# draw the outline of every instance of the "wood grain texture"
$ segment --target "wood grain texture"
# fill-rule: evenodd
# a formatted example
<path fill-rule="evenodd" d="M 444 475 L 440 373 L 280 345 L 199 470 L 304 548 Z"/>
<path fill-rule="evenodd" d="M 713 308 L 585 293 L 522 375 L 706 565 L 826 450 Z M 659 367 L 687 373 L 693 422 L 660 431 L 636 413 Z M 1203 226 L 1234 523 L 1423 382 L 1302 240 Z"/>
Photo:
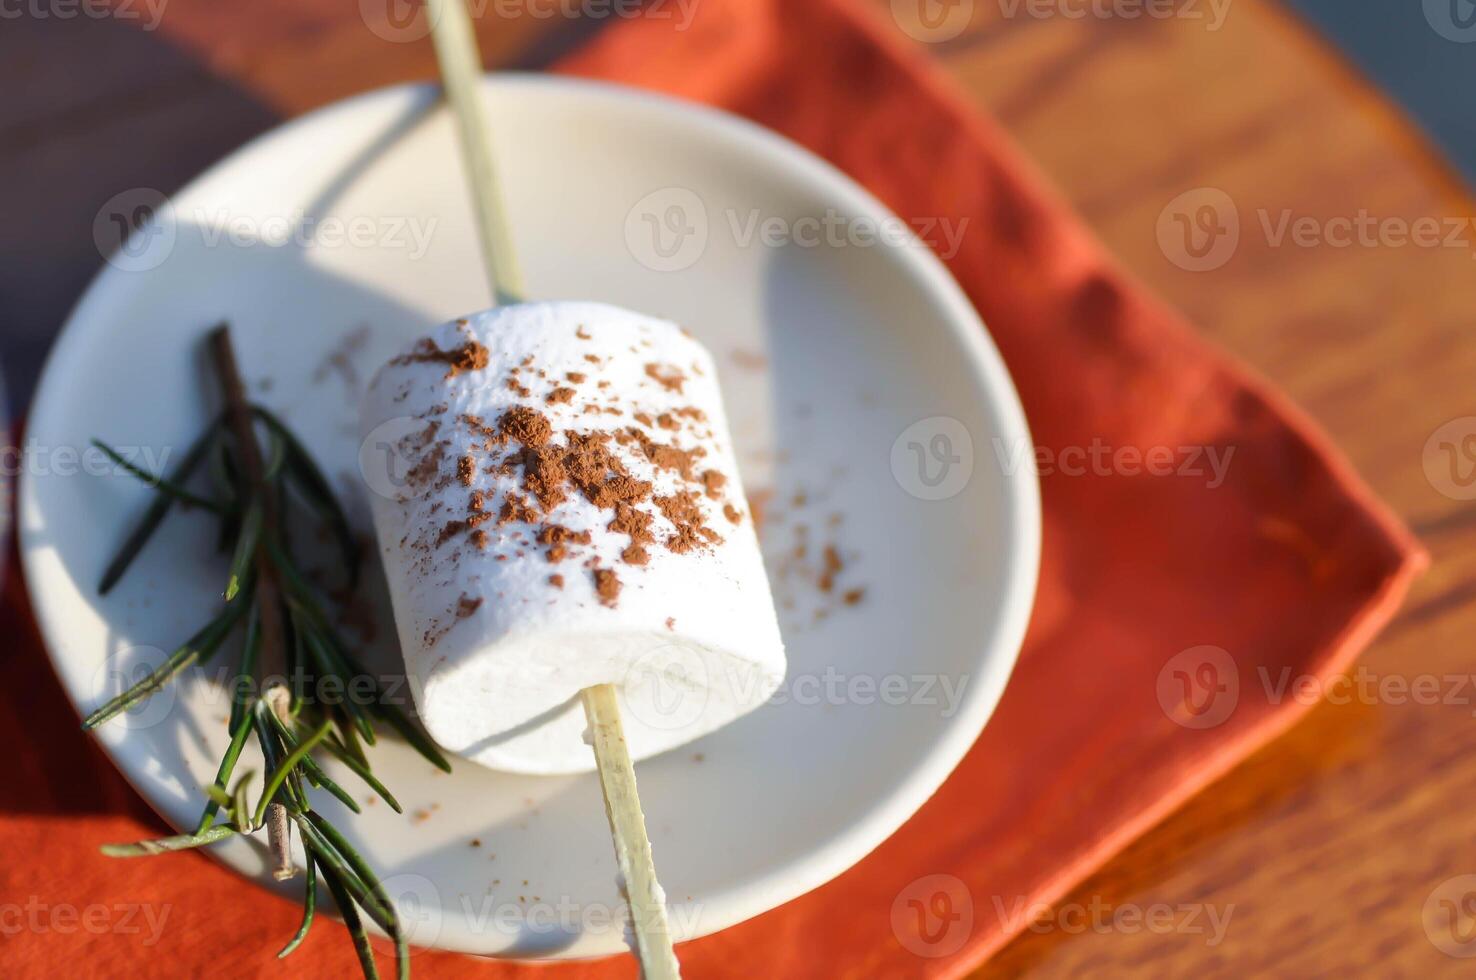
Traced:
<path fill-rule="evenodd" d="M 1358 968 L 1379 975 L 1459 975 L 1472 965 L 1438 950 L 1443 920 L 1421 920 L 1427 898 L 1450 877 L 1476 873 L 1476 767 L 1466 762 L 1476 751 L 1476 509 L 1437 490 L 1424 468 L 1426 441 L 1446 421 L 1476 415 L 1476 346 L 1469 327 L 1476 299 L 1471 227 L 1456 247 L 1298 245 L 1266 235 L 1282 217 L 1465 220 L 1476 206 L 1398 114 L 1270 0 L 1235 0 L 1217 31 L 1205 19 L 1035 16 L 1026 1 L 974 0 L 968 29 L 930 48 L 981 109 L 995 113 L 1127 268 L 1228 348 L 1277 382 L 1330 431 L 1372 485 L 1423 537 L 1436 559 L 1405 612 L 1361 661 L 1367 678 L 1386 684 L 1386 695 L 1325 705 L 1079 886 L 1046 922 L 1005 949 L 979 976 L 1328 974 Z M 168 191 L 249 136 L 313 107 L 382 84 L 434 75 L 430 43 L 388 43 L 368 28 L 355 3 L 263 0 L 244 5 L 172 0 L 156 32 L 118 21 L 9 21 L 0 35 L 0 79 L 10 82 L 0 114 L 0 193 L 13 220 L 0 230 L 0 326 L 38 351 L 99 261 L 87 231 L 98 205 L 116 190 L 148 184 Z M 1158 244 L 1160 216 L 1180 194 L 1205 187 L 1221 190 L 1239 211 L 1241 242 L 1224 266 L 1200 273 L 1180 269 Z M 483 54 L 491 64 L 539 67 L 605 23 L 528 15 L 479 26 Z M 1164 905 L 1180 928 L 1096 927 L 1087 918 Z M 1230 917 L 1216 945 L 1186 921 L 1188 906 Z M 1441 703 L 1417 703 L 1387 686 L 1435 677 Z"/>

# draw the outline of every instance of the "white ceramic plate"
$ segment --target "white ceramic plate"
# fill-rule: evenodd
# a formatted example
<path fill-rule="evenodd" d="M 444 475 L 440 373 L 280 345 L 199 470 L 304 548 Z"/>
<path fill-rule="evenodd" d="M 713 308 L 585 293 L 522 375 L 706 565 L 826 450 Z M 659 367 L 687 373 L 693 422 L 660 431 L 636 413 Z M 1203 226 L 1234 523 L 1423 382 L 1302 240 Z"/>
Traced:
<path fill-rule="evenodd" d="M 933 254 L 917 242 L 875 233 L 897 219 L 837 170 L 775 135 L 720 113 L 610 86 L 544 77 L 493 76 L 486 85 L 513 225 L 532 297 L 604 300 L 685 323 L 717 356 L 746 486 L 773 490 L 764 537 L 790 653 L 790 677 L 776 702 L 702 741 L 637 766 L 655 854 L 680 939 L 711 933 L 796 898 L 857 862 L 913 814 L 953 769 L 990 717 L 1013 666 L 1032 602 L 1039 552 L 1039 494 L 1029 467 L 997 462 L 1030 442 L 1013 385 L 975 313 Z M 55 346 L 30 417 L 20 528 L 26 576 L 57 672 L 80 712 L 89 710 L 202 624 L 218 606 L 224 568 L 205 515 L 175 513 L 118 589 L 102 600 L 94 586 L 124 527 L 142 511 L 149 491 L 77 454 L 93 436 L 155 454 L 181 451 L 213 410 L 201 350 L 206 329 L 228 317 L 254 397 L 285 415 L 336 478 L 363 528 L 368 526 L 353 410 L 359 386 L 396 348 L 444 319 L 488 305 L 451 126 L 428 87 L 396 87 L 355 98 L 292 122 L 246 146 L 176 196 L 103 268 Z M 372 805 L 358 818 L 324 802 L 401 898 L 417 944 L 492 955 L 578 957 L 622 951 L 613 855 L 594 777 L 517 777 L 462 764 L 445 776 L 387 737 L 371 758 L 407 814 Z M 98 735 L 135 787 L 175 826 L 192 825 L 225 742 L 226 699 L 208 666 Z M 210 853 L 267 885 L 260 843 L 236 840 Z M 831 543 L 846 563 L 831 593 L 817 586 L 819 553 Z M 123 194 L 98 219 L 102 238 L 118 212 L 128 221 L 147 194 Z M 369 659 L 395 669 L 384 638 Z"/>

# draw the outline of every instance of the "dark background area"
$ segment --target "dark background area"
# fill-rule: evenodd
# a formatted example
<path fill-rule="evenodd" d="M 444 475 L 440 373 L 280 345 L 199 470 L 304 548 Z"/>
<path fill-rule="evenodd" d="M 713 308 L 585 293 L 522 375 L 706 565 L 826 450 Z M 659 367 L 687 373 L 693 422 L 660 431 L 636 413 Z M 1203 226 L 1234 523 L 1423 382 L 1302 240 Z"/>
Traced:
<path fill-rule="evenodd" d="M 1340 48 L 1345 55 L 1403 107 L 1448 156 L 1470 184 L 1476 181 L 1476 40 L 1476 0 L 1284 0 Z"/>

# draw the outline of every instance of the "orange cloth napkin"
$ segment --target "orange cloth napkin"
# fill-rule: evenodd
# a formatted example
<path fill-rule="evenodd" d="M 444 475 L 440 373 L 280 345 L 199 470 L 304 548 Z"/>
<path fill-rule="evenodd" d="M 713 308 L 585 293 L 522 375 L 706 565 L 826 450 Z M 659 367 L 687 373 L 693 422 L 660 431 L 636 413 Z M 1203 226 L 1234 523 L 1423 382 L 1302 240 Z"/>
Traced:
<path fill-rule="evenodd" d="M 785 907 L 679 949 L 688 976 L 959 977 L 1028 925 L 1023 910 L 1058 897 L 1135 836 L 1297 719 L 1296 699 L 1276 699 L 1259 673 L 1325 676 L 1344 668 L 1392 613 L 1425 556 L 1301 413 L 1195 336 L 1179 317 L 1125 277 L 990 121 L 979 117 L 915 51 L 897 46 L 869 13 L 843 0 L 702 0 L 688 29 L 677 33 L 678 18 L 641 17 L 612 26 L 567 64 L 568 70 L 674 93 L 736 111 L 790 136 L 851 173 L 903 216 L 948 216 L 969 221 L 951 268 L 989 324 L 1019 387 L 1036 440 L 1055 459 L 1065 449 L 1200 446 L 1234 454 L 1225 478 L 1054 474 L 1043 477 L 1045 536 L 1040 596 L 1025 651 L 995 719 L 950 780 L 906 826 L 854 869 Z M 269 975 L 280 969 L 272 954 L 297 925 L 296 907 L 257 891 L 198 854 L 113 862 L 97 855 L 99 843 L 142 837 L 162 829 L 77 726 L 46 665 L 14 570 L 3 615 L 9 642 L 0 664 L 0 735 L 9 757 L 0 803 L 0 956 L 8 975 Z M 535 968 L 420 951 L 414 967 L 423 976 L 537 977 L 541 980 L 635 976 L 631 959 Z M 288 968 L 310 976 L 353 976 L 357 967 L 342 929 L 320 924 Z"/>

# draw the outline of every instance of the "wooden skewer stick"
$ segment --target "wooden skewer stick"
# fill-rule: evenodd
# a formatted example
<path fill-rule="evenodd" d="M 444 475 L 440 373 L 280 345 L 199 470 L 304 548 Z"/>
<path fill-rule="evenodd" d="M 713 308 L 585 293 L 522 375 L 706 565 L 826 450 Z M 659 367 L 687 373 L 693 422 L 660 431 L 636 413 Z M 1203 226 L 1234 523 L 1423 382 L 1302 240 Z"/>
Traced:
<path fill-rule="evenodd" d="M 656 875 L 632 763 L 625 740 L 614 685 L 604 684 L 585 689 L 582 694 L 618 865 L 630 907 L 636 952 L 645 980 L 679 980 L 680 974 L 672 943 L 666 908 Z M 474 200 L 485 270 L 493 297 L 499 303 L 518 300 L 524 289 L 501 206 L 502 200 L 491 156 L 492 142 L 481 99 L 481 62 L 465 0 L 428 0 L 427 14 L 448 100 L 456 120 L 462 155 Z"/>
<path fill-rule="evenodd" d="M 455 120 L 463 163 L 472 195 L 485 272 L 495 305 L 519 302 L 525 293 L 522 276 L 502 207 L 502 196 L 492 156 L 492 139 L 481 95 L 482 65 L 470 16 L 463 0 L 427 0 L 426 15 L 431 18 L 432 36 L 445 91 Z"/>
<path fill-rule="evenodd" d="M 605 808 L 615 846 L 617 861 L 629 903 L 637 953 L 645 980 L 664 980 L 681 976 L 673 948 L 663 894 L 657 881 L 651 849 L 637 792 L 636 779 L 624 734 L 614 685 L 604 684 L 582 690 L 582 699 L 598 767 Z"/>

